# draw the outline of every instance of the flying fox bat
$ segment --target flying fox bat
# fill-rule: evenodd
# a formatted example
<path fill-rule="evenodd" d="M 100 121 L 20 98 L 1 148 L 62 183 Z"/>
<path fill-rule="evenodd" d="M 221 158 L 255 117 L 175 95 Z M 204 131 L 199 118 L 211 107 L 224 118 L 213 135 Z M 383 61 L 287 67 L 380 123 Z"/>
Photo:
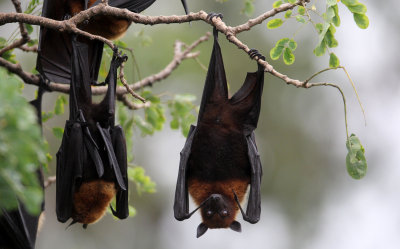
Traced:
<path fill-rule="evenodd" d="M 40 33 L 37 64 L 37 70 L 47 79 L 54 82 L 69 84 L 71 72 L 70 66 L 71 64 L 72 46 L 70 41 L 69 34 L 47 28 L 41 27 Z M 45 17 L 56 20 L 62 20 L 67 19 L 83 10 L 100 4 L 102 0 L 44 0 L 42 14 Z M 116 39 L 125 33 L 131 22 L 125 19 L 104 16 L 100 15 L 94 17 L 87 22 L 79 25 L 79 28 L 93 34 L 102 36 L 109 39 Z M 90 75 L 93 80 L 92 84 L 96 83 L 103 50 L 103 43 L 95 40 L 91 40 L 81 37 L 80 41 L 88 45 L 88 55 Z M 155 0 L 109 0 L 108 4 L 113 7 L 120 8 L 125 8 L 133 12 L 138 13 L 143 11 L 155 2 Z M 186 0 L 181 0 L 186 13 L 187 13 Z"/>
<path fill-rule="evenodd" d="M 77 222 L 82 223 L 84 228 L 89 224 L 96 222 L 104 215 L 109 205 L 113 214 L 120 219 L 128 217 L 128 189 L 126 144 L 123 130 L 121 126 L 115 126 L 115 105 L 117 73 L 117 69 L 127 57 L 119 54 L 115 51 L 105 83 L 109 85 L 105 98 L 99 103 L 92 103 L 91 80 L 89 71 L 88 52 L 88 45 L 80 42 L 74 37 L 72 41 L 72 69 L 70 95 L 70 117 L 66 123 L 62 142 L 57 155 L 56 210 L 58 220 L 64 223 L 71 217 L 73 224 Z M 116 211 L 111 207 L 110 202 L 116 196 Z"/>
<path fill-rule="evenodd" d="M 174 208 L 174 216 L 179 221 L 190 218 L 193 213 L 200 209 L 203 222 L 197 227 L 197 237 L 201 236 L 210 228 L 230 228 L 236 232 L 241 232 L 241 224 L 234 219 L 240 209 L 244 220 L 254 224 L 259 221 L 261 209 L 261 197 L 260 193 L 262 172 L 262 168 L 255 141 L 254 130 L 256 128 L 260 112 L 262 91 L 264 82 L 264 71 L 262 66 L 258 64 L 258 72 L 248 73 L 244 83 L 235 95 L 229 98 L 226 77 L 220 47 L 218 43 L 216 30 L 214 28 L 214 44 L 202 97 L 198 119 L 197 126 L 192 125 L 183 149 L 180 154 L 181 157 L 175 195 Z M 249 198 L 246 213 L 242 209 L 240 205 L 244 198 L 249 184 L 250 186 Z M 192 197 L 194 201 L 198 206 L 195 210 L 189 213 L 189 205 L 188 192 Z M 250 57 L 265 58 L 255 50 L 251 50 Z"/>
<path fill-rule="evenodd" d="M 11 211 L 7 211 L 4 209 L 0 209 L 0 248 L 13 249 L 34 249 L 39 225 L 43 217 L 44 205 L 44 201 L 42 202 L 41 209 L 41 213 L 37 215 L 32 215 L 28 213 L 24 204 L 18 201 L 18 209 Z M 42 95 L 45 89 L 40 85 L 37 98 L 30 102 L 36 110 L 38 118 L 38 122 L 41 126 L 41 109 Z M 37 174 L 41 187 L 44 188 L 43 181 L 43 176 L 40 166 L 36 173 Z"/>

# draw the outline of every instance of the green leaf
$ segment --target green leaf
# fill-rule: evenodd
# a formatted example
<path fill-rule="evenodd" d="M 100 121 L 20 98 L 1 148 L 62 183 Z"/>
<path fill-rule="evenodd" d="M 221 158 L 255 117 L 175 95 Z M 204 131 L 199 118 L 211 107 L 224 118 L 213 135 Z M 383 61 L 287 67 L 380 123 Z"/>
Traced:
<path fill-rule="evenodd" d="M 355 5 L 357 2 L 357 0 L 342 0 L 341 2 L 347 6 L 351 5 Z"/>
<path fill-rule="evenodd" d="M 49 112 L 45 113 L 47 112 L 42 112 L 42 121 L 43 123 L 47 121 L 52 118 L 53 118 L 54 114 L 53 112 Z"/>
<path fill-rule="evenodd" d="M 315 51 L 313 51 L 316 56 L 321 56 L 325 54 L 327 48 L 324 40 L 313 50 Z"/>
<path fill-rule="evenodd" d="M 288 46 L 292 51 L 296 50 L 297 46 L 297 43 L 292 39 L 291 39 L 288 44 Z"/>
<path fill-rule="evenodd" d="M 306 21 L 304 17 L 300 16 L 296 16 L 296 21 L 300 22 L 301 23 L 306 23 Z"/>
<path fill-rule="evenodd" d="M 28 34 L 31 34 L 33 32 L 33 28 L 32 25 L 28 24 L 24 24 L 27 30 Z"/>
<path fill-rule="evenodd" d="M 137 166 L 133 168 L 131 167 L 128 168 L 128 176 L 129 180 L 135 182 L 136 184 L 137 190 L 139 194 L 144 193 L 142 192 L 148 193 L 152 193 L 156 192 L 156 183 L 152 181 L 150 177 L 145 174 L 145 170 L 141 167 Z"/>
<path fill-rule="evenodd" d="M 196 121 L 196 117 L 192 114 L 193 110 L 196 110 L 196 106 L 192 103 L 197 98 L 193 95 L 185 94 L 177 94 L 172 101 L 169 101 L 168 105 L 172 118 L 173 118 L 170 124 L 171 129 L 177 129 L 181 127 L 182 134 L 186 137 L 190 128 L 191 124 L 192 124 Z"/>
<path fill-rule="evenodd" d="M 283 38 L 276 42 L 276 44 L 275 47 L 270 50 L 270 55 L 271 59 L 275 60 L 279 59 L 279 58 L 283 52 L 283 50 L 288 42 L 290 41 L 289 38 Z"/>
<path fill-rule="evenodd" d="M 290 65 L 294 63 L 295 59 L 295 58 L 294 54 L 293 54 L 291 49 L 287 47 L 284 51 L 283 58 L 285 64 Z"/>
<path fill-rule="evenodd" d="M 360 140 L 353 133 L 348 139 L 346 142 L 346 146 L 348 150 L 348 153 L 346 157 L 346 164 L 347 170 L 350 176 L 355 179 L 359 179 L 363 178 L 366 174 L 367 170 L 367 164 L 365 156 L 365 152 L 364 148 L 361 144 Z"/>
<path fill-rule="evenodd" d="M 179 120 L 178 118 L 175 118 L 171 120 L 170 125 L 171 129 L 179 129 L 179 123 L 180 125 Z"/>
<path fill-rule="evenodd" d="M 278 28 L 279 27 L 283 24 L 283 20 L 279 18 L 275 19 L 273 19 L 268 22 L 267 24 L 267 28 L 272 29 Z"/>
<path fill-rule="evenodd" d="M 62 139 L 64 131 L 64 129 L 60 127 L 53 127 L 52 130 L 53 135 L 57 138 L 60 139 Z"/>
<path fill-rule="evenodd" d="M 317 23 L 315 26 L 315 27 L 317 30 L 320 35 L 322 31 L 323 31 L 324 27 L 325 26 L 321 23 Z"/>
<path fill-rule="evenodd" d="M 367 16 L 365 14 L 361 14 L 355 13 L 353 14 L 354 18 L 354 19 L 356 23 L 361 29 L 365 29 L 368 28 L 369 24 L 369 20 Z"/>
<path fill-rule="evenodd" d="M 244 8 L 243 6 L 242 13 L 243 13 L 248 16 L 251 16 L 253 14 L 254 10 L 254 5 L 253 1 L 255 0 L 246 0 L 245 3 Z"/>
<path fill-rule="evenodd" d="M 323 23 L 321 27 L 321 25 L 318 25 L 318 28 L 316 24 L 317 31 L 318 30 L 320 30 L 319 37 L 319 39 L 318 44 L 319 44 L 324 40 L 326 33 L 329 29 L 331 25 L 328 23 Z"/>
<path fill-rule="evenodd" d="M 360 3 L 356 3 L 355 5 L 350 5 L 346 7 L 353 13 L 364 14 L 367 12 L 367 8 L 364 4 Z"/>
<path fill-rule="evenodd" d="M 327 0 L 326 4 L 327 2 L 327 6 L 330 6 L 337 5 L 337 0 Z"/>
<path fill-rule="evenodd" d="M 136 216 L 137 212 L 135 208 L 133 206 L 129 205 L 129 217 L 133 217 Z"/>
<path fill-rule="evenodd" d="M 324 19 L 327 23 L 331 23 L 333 18 L 335 17 L 335 12 L 334 7 L 328 7 L 326 13 L 324 13 Z"/>
<path fill-rule="evenodd" d="M 31 39 L 33 40 L 29 40 L 27 44 L 29 45 L 27 46 L 31 46 L 30 47 L 38 44 L 38 39 Z"/>
<path fill-rule="evenodd" d="M 330 53 L 329 65 L 331 68 L 335 68 L 339 66 L 340 64 L 340 62 L 338 58 L 334 53 Z"/>
<path fill-rule="evenodd" d="M 66 103 L 67 102 L 65 96 L 63 95 L 59 95 L 56 101 L 54 109 L 54 113 L 57 115 L 60 115 L 64 113 L 64 106 Z"/>
<path fill-rule="evenodd" d="M 288 0 L 288 2 L 292 4 L 296 3 L 296 0 Z"/>
<path fill-rule="evenodd" d="M 279 1 L 275 1 L 273 4 L 273 8 L 277 8 L 282 4 L 282 0 L 277 0 Z"/>
<path fill-rule="evenodd" d="M 37 122 L 37 116 L 34 109 L 21 95 L 21 82 L 14 75 L 10 75 L 4 68 L 0 68 L 0 210 L 3 208 L 9 210 L 17 208 L 18 200 L 24 203 L 29 212 L 33 214 L 38 214 L 40 210 L 43 194 L 38 181 L 36 171 L 39 165 L 46 163 L 46 154 L 44 141 L 42 137 L 40 128 Z"/>
<path fill-rule="evenodd" d="M 283 52 L 284 46 L 277 46 L 279 47 L 275 47 L 270 50 L 270 56 L 272 60 L 276 60 L 279 59 L 279 58 Z"/>
<path fill-rule="evenodd" d="M 327 46 L 331 48 L 336 47 L 338 46 L 338 42 L 335 38 L 334 35 L 335 29 L 333 25 L 331 25 L 331 29 L 330 27 L 326 33 L 324 40 L 325 40 Z"/>
<path fill-rule="evenodd" d="M 148 135 L 152 135 L 154 132 L 154 130 L 152 126 L 148 123 L 143 120 L 140 116 L 136 115 L 134 117 L 134 122 L 137 127 L 141 130 L 142 134 L 142 136 Z"/>
<path fill-rule="evenodd" d="M 275 46 L 284 46 L 291 40 L 288 38 L 283 38 L 279 40 L 278 40 Z"/>
<path fill-rule="evenodd" d="M 290 18 L 292 14 L 292 10 L 289 10 L 285 12 L 285 17 L 286 19 Z"/>
<path fill-rule="evenodd" d="M 300 15 L 304 15 L 305 13 L 305 8 L 303 6 L 299 6 L 298 8 L 298 12 Z"/>
<path fill-rule="evenodd" d="M 340 19 L 338 6 L 337 4 L 333 6 L 332 7 L 334 11 L 335 15 L 332 19 L 332 23 L 336 26 L 339 27 L 340 25 Z"/>

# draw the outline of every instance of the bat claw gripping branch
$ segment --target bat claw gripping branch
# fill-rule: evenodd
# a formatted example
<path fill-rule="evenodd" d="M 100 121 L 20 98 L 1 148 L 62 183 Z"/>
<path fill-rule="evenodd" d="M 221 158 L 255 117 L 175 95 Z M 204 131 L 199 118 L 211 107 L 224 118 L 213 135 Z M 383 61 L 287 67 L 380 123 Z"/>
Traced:
<path fill-rule="evenodd" d="M 257 49 L 251 48 L 253 49 L 250 49 L 248 53 L 251 59 L 255 59 L 253 58 L 258 57 L 258 59 L 265 60 L 265 56 L 263 56 Z"/>
<path fill-rule="evenodd" d="M 212 22 L 212 19 L 215 17 L 219 17 L 222 21 L 223 17 L 223 14 L 221 13 L 216 13 L 212 12 L 208 14 L 207 19 L 208 21 Z"/>

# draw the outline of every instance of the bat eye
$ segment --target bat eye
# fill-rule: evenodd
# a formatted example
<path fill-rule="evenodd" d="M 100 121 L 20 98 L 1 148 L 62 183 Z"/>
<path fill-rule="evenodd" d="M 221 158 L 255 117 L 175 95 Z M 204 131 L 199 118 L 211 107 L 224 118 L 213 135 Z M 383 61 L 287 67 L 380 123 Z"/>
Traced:
<path fill-rule="evenodd" d="M 221 213 L 221 216 L 225 217 L 228 216 L 228 211 L 227 210 L 223 210 Z"/>
<path fill-rule="evenodd" d="M 211 210 L 208 210 L 206 213 L 207 216 L 210 217 L 214 214 L 213 213 Z"/>

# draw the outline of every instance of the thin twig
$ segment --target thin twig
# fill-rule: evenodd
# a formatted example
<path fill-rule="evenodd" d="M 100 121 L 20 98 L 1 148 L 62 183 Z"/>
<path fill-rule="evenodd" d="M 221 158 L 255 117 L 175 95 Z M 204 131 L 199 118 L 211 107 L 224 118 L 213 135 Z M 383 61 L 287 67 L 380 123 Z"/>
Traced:
<path fill-rule="evenodd" d="M 122 83 L 125 87 L 128 92 L 134 97 L 140 100 L 144 103 L 147 101 L 142 97 L 133 91 L 129 86 L 124 77 L 124 64 L 126 63 L 122 63 L 120 67 L 120 72 L 119 77 Z"/>
<path fill-rule="evenodd" d="M 20 32 L 22 37 L 16 41 L 1 49 L 0 52 L 0 56 L 4 54 L 6 52 L 13 49 L 21 46 L 27 43 L 30 39 L 27 30 L 25 26 L 22 22 L 19 22 L 19 26 Z M 22 13 L 22 11 L 21 4 L 19 0 L 12 0 L 12 2 L 15 8 L 17 13 Z"/>
<path fill-rule="evenodd" d="M 128 107 L 129 109 L 134 110 L 145 108 L 147 108 L 151 106 L 151 102 L 150 101 L 146 101 L 148 102 L 138 104 L 133 102 L 128 99 L 127 95 L 120 95 L 117 97 L 119 101 L 121 101 L 124 105 Z"/>
<path fill-rule="evenodd" d="M 342 97 L 344 106 L 345 122 L 345 126 L 346 130 L 347 140 L 349 139 L 348 125 L 347 118 L 347 108 L 346 99 L 344 94 L 342 90 L 338 85 L 330 83 L 311 83 L 308 85 L 308 89 L 309 88 L 317 86 L 330 86 L 336 88 L 340 93 Z"/>
<path fill-rule="evenodd" d="M 56 176 L 51 176 L 49 177 L 48 177 L 46 181 L 44 183 L 44 188 L 47 188 L 51 185 L 56 182 Z"/>

